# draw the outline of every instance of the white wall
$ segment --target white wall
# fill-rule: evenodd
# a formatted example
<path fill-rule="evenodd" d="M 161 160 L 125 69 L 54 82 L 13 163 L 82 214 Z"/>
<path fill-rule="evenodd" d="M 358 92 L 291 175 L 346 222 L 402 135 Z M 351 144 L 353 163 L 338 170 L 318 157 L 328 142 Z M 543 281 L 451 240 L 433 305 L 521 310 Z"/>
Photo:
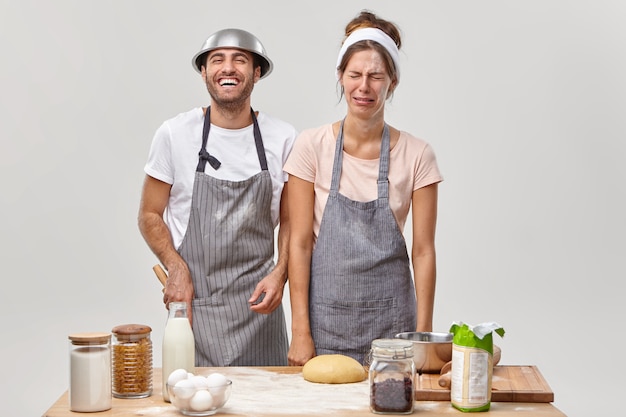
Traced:
<path fill-rule="evenodd" d="M 67 334 L 82 331 L 108 331 L 117 324 L 136 322 L 152 326 L 156 365 L 160 364 L 160 341 L 165 320 L 160 287 L 151 269 L 156 262 L 137 231 L 136 216 L 144 165 L 152 135 L 163 120 L 192 107 L 206 104 L 209 97 L 189 61 L 209 33 L 231 25 L 249 30 L 260 36 L 276 66 L 275 72 L 256 86 L 253 106 L 291 121 L 299 130 L 339 119 L 345 110 L 336 93 L 333 67 L 345 24 L 365 6 L 400 25 L 404 34 L 402 81 L 387 111 L 387 121 L 432 143 L 446 179 L 440 187 L 440 211 L 437 240 L 439 268 L 434 330 L 446 331 L 454 320 L 476 323 L 497 320 L 507 331 L 505 337 L 496 341 L 503 349 L 503 364 L 536 364 L 555 392 L 555 405 L 569 416 L 607 415 L 618 407 L 625 368 L 617 353 L 623 342 L 622 323 L 625 234 L 626 125 L 626 4 L 617 0 L 443 1 L 292 1 L 223 3 L 204 1 L 0 1 L 0 95 L 1 174 L 2 310 L 7 318 L 0 345 L 0 369 L 4 379 L 0 416 L 39 416 L 68 388 Z"/>

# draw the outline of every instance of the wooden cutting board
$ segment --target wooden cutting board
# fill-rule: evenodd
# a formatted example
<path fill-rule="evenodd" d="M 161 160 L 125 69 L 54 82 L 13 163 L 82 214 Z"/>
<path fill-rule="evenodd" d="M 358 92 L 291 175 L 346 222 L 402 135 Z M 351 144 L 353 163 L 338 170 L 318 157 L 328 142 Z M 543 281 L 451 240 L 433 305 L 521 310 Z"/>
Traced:
<path fill-rule="evenodd" d="M 494 367 L 492 383 L 492 402 L 533 402 L 537 403 L 554 401 L 554 394 L 536 366 L 525 366 L 499 365 Z M 423 374 L 416 377 L 416 401 L 450 401 L 450 390 L 438 385 L 439 374 Z"/>

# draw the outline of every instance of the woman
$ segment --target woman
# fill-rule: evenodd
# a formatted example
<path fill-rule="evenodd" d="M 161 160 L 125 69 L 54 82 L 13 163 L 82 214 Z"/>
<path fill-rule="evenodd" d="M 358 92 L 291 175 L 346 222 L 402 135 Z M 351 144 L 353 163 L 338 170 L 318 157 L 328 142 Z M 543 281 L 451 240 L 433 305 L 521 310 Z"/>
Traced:
<path fill-rule="evenodd" d="M 289 174 L 289 214 L 291 221 L 288 270 L 292 316 L 292 340 L 288 356 L 289 365 L 302 365 L 317 354 L 344 354 L 364 363 L 373 339 L 387 337 L 403 331 L 431 331 L 436 276 L 435 235 L 437 204 L 437 184 L 442 180 L 433 151 L 426 142 L 386 124 L 384 117 L 385 103 L 398 85 L 400 73 L 398 48 L 402 45 L 396 25 L 364 10 L 345 27 L 346 36 L 338 57 L 337 78 L 347 105 L 347 114 L 342 121 L 303 131 L 298 138 L 284 168 Z M 412 256 L 414 280 L 402 230 L 412 204 Z"/>

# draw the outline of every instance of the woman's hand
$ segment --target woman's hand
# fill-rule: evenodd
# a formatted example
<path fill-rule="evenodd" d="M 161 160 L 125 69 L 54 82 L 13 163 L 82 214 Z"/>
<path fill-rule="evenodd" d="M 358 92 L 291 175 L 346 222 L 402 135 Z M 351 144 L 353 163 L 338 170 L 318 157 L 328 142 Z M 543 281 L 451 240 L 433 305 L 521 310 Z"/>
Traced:
<path fill-rule="evenodd" d="M 288 362 L 289 366 L 302 366 L 312 358 L 316 356 L 313 340 L 310 335 L 307 336 L 303 335 L 294 335 L 292 340 L 288 354 Z"/>

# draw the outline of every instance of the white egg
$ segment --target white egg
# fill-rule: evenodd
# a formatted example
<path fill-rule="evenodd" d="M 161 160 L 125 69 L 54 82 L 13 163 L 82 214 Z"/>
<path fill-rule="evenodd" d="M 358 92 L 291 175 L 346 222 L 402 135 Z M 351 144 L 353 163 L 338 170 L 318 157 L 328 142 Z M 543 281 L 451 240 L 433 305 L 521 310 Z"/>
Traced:
<path fill-rule="evenodd" d="M 226 377 L 222 374 L 218 373 L 210 373 L 206 378 L 209 387 L 217 387 L 226 385 L 228 381 Z"/>
<path fill-rule="evenodd" d="M 192 377 L 188 379 L 193 382 L 196 387 L 197 388 L 201 389 L 205 389 L 209 387 L 208 381 L 206 377 L 198 375 L 196 376 L 192 376 Z"/>
<path fill-rule="evenodd" d="M 180 381 L 188 378 L 188 375 L 186 370 L 181 368 L 182 369 L 177 369 L 171 372 L 167 380 L 167 384 L 173 387 L 173 386 L 177 385 L 175 384 Z"/>
<path fill-rule="evenodd" d="M 195 411 L 206 411 L 210 409 L 213 405 L 213 398 L 211 394 L 206 390 L 198 390 L 193 396 L 190 400 L 189 404 L 191 409 Z"/>
<path fill-rule="evenodd" d="M 223 375 L 219 373 L 213 373 L 207 376 L 207 378 L 210 392 L 214 399 L 214 405 L 219 406 L 224 403 L 225 399 L 225 392 L 227 388 L 228 379 Z"/>
<path fill-rule="evenodd" d="M 174 395 L 181 400 L 185 400 L 191 398 L 194 394 L 196 390 L 195 383 L 190 379 L 184 379 L 179 381 L 174 385 L 173 390 Z"/>
<path fill-rule="evenodd" d="M 189 398 L 181 398 L 175 395 L 170 395 L 170 401 L 174 406 L 180 410 L 184 410 L 189 409 Z"/>
<path fill-rule="evenodd" d="M 225 404 L 226 399 L 224 391 L 220 388 L 218 392 L 216 392 L 214 388 L 210 391 L 213 398 L 213 405 L 216 407 L 221 407 Z"/>

